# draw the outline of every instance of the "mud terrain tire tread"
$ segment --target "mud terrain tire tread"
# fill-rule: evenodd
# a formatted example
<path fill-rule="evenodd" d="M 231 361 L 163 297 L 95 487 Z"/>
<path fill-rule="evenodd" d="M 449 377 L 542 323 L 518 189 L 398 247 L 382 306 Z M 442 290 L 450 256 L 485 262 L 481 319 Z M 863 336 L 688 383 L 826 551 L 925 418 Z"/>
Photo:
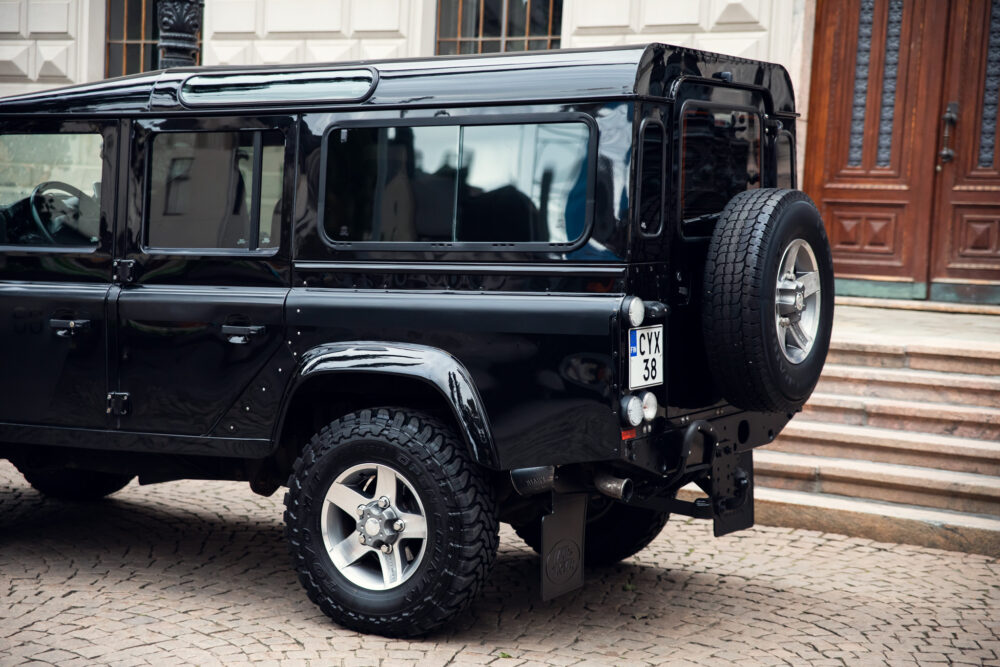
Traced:
<path fill-rule="evenodd" d="M 363 409 L 335 420 L 313 436 L 294 464 L 285 498 L 285 534 L 289 544 L 296 572 L 309 597 L 327 615 L 341 625 L 363 632 L 398 637 L 424 634 L 460 614 L 477 595 L 487 580 L 495 561 L 499 540 L 499 525 L 496 501 L 485 471 L 473 461 L 466 447 L 445 423 L 426 414 L 399 408 Z M 319 556 L 314 552 L 315 538 L 311 535 L 310 508 L 322 503 L 326 485 L 315 477 L 317 463 L 339 447 L 359 440 L 390 443 L 418 461 L 421 468 L 429 473 L 448 506 L 439 529 L 444 528 L 446 542 L 429 536 L 421 572 L 414 574 L 413 579 L 420 579 L 419 596 L 403 601 L 405 608 L 395 613 L 377 614 L 356 610 L 317 580 Z M 438 561 L 435 567 L 427 567 L 430 559 Z M 350 597 L 351 591 L 341 589 L 344 597 Z M 422 495 L 429 491 L 417 488 Z"/>
<path fill-rule="evenodd" d="M 650 544 L 662 531 L 669 518 L 669 513 L 623 505 L 616 502 L 604 515 L 592 521 L 588 521 L 584 541 L 584 567 L 606 567 L 617 563 L 636 554 Z M 516 534 L 530 547 L 536 552 L 541 553 L 541 523 L 540 518 L 529 523 L 514 526 Z"/>

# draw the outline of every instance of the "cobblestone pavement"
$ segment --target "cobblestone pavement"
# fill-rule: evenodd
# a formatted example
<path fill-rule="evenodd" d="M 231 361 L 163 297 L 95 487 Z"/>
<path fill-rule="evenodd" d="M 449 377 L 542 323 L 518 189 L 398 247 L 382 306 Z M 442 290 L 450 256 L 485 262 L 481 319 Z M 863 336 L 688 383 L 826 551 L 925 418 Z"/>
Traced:
<path fill-rule="evenodd" d="M 361 665 L 452 664 L 557 664 L 846 664 L 935 662 L 1000 663 L 1000 560 L 799 530 L 761 527 L 715 540 L 708 522 L 672 521 L 649 549 L 616 567 L 588 572 L 585 589 L 544 604 L 538 600 L 537 559 L 508 528 L 503 531 L 497 567 L 482 597 L 457 623 L 420 641 L 400 641 L 348 632 L 331 623 L 308 601 L 291 570 L 282 534 L 280 494 L 260 499 L 241 483 L 179 482 L 147 487 L 131 485 L 107 502 L 76 505 L 41 499 L 5 461 L 0 466 L 0 665 L 37 661 L 65 665 L 271 662 Z"/>

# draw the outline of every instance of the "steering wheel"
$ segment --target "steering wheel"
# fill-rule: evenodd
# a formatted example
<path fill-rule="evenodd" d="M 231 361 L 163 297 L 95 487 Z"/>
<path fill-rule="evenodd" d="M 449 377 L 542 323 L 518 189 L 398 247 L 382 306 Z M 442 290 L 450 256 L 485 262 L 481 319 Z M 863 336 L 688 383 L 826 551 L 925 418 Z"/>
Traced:
<path fill-rule="evenodd" d="M 46 181 L 38 185 L 33 189 L 29 198 L 29 205 L 34 223 L 47 242 L 53 245 L 59 245 L 43 220 L 39 208 L 40 204 L 44 205 L 51 221 L 51 212 L 54 207 L 52 201 L 43 202 L 43 196 L 46 192 L 51 190 L 63 192 L 78 198 L 78 204 L 76 212 L 76 218 L 82 213 L 86 202 L 96 209 L 98 205 L 93 199 L 74 186 L 60 181 Z M 63 209 L 65 213 L 71 213 L 70 208 L 61 202 L 57 207 Z"/>

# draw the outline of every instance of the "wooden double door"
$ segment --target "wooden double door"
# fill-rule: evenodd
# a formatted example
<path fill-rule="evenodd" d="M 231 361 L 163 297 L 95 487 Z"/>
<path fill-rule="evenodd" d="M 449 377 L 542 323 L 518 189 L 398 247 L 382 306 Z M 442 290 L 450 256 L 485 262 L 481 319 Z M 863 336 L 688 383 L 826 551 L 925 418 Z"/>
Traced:
<path fill-rule="evenodd" d="M 997 142 L 1000 87 L 1000 0 L 818 0 L 803 186 L 821 208 L 833 249 L 838 292 L 853 295 L 1000 303 L 1000 147 Z"/>

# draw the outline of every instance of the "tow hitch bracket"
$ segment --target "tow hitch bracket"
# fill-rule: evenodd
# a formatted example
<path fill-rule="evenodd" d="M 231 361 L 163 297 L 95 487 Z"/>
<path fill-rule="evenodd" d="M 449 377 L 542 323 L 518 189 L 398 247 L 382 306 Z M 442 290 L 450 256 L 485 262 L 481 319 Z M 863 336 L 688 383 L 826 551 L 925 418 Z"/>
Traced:
<path fill-rule="evenodd" d="M 709 459 L 710 471 L 708 479 L 696 482 L 709 497 L 686 501 L 660 496 L 637 500 L 633 504 L 701 519 L 712 519 L 715 537 L 753 526 L 754 520 L 752 450 L 740 452 L 734 443 L 726 441 L 720 442 L 712 425 L 702 419 L 692 423 L 686 431 L 682 443 L 681 467 L 671 479 L 667 486 L 680 479 L 686 471 L 684 465 L 688 452 L 697 451 L 696 446 L 701 446 Z"/>

